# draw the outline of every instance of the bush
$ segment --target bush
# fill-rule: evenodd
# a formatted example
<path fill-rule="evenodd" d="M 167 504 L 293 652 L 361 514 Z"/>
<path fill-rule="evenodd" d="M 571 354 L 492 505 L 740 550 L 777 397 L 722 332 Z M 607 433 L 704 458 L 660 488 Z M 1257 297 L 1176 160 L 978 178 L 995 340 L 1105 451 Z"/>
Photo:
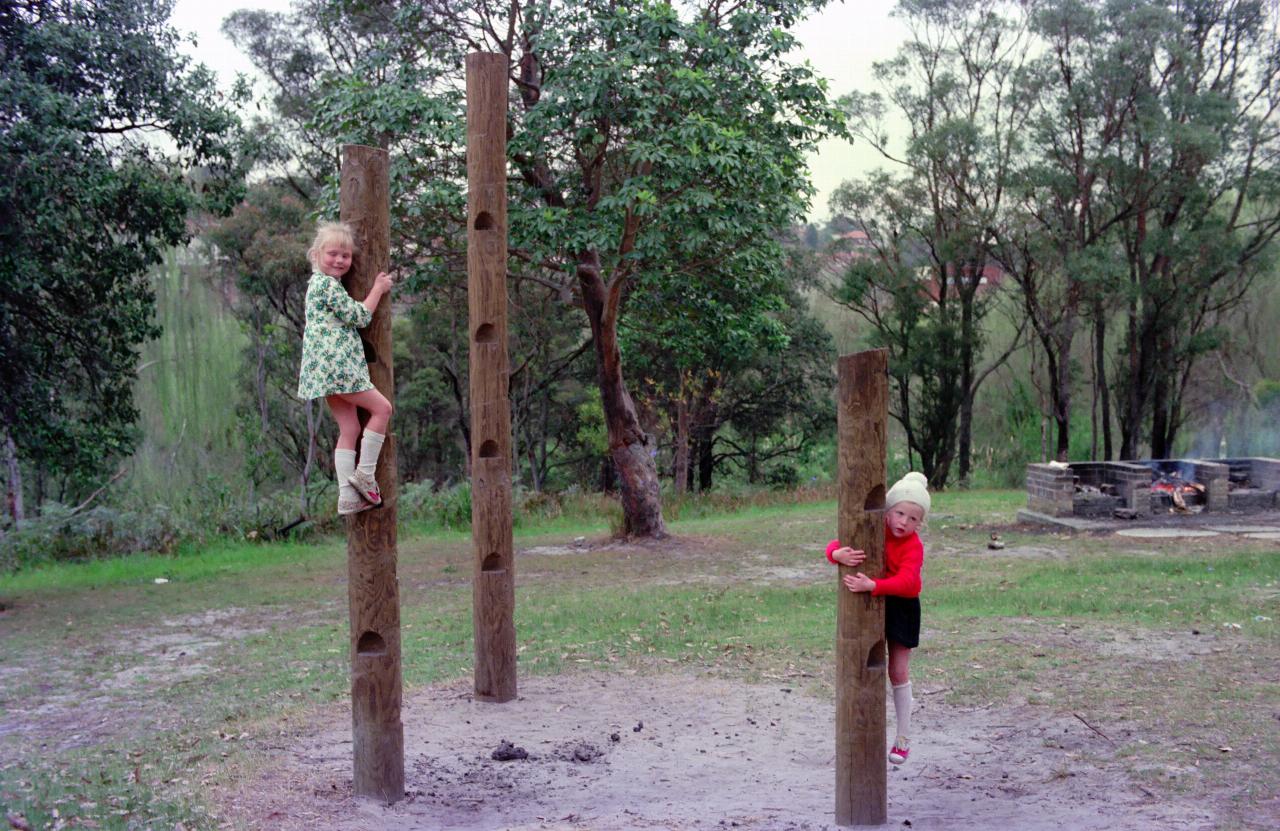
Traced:
<path fill-rule="evenodd" d="M 437 489 L 432 479 L 402 484 L 398 492 L 397 503 L 398 519 L 403 522 L 410 521 L 424 523 L 432 527 L 453 528 L 469 527 L 471 520 L 471 482 L 463 482 L 453 486 Z"/>
<path fill-rule="evenodd" d="M 190 528 L 182 524 L 165 505 L 155 505 L 144 511 L 124 511 L 101 506 L 72 515 L 72 508 L 55 503 L 46 503 L 39 517 L 23 521 L 0 537 L 0 571 L 9 572 L 41 564 L 60 561 L 84 561 L 140 552 L 170 553 L 181 542 L 191 536 Z"/>

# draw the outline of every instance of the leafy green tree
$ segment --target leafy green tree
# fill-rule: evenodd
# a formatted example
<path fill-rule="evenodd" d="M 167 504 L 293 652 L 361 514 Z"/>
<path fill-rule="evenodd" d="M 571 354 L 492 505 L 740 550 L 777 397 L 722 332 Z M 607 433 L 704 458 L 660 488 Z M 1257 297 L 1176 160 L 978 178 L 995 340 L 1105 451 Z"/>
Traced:
<path fill-rule="evenodd" d="M 1068 2 L 1030 5 L 1025 13 L 1039 48 L 1030 68 L 1036 93 L 1027 132 L 1029 150 L 1018 159 L 1011 187 L 1017 201 L 997 228 L 994 248 L 1002 265 L 1017 282 L 1028 321 L 1042 348 L 1048 370 L 1051 413 L 1057 428 L 1055 458 L 1068 459 L 1073 395 L 1078 382 L 1073 350 L 1078 335 L 1092 314 L 1096 326 L 1105 324 L 1105 309 L 1116 300 L 1124 269 L 1113 239 L 1117 227 L 1130 213 L 1134 195 L 1125 187 L 1123 137 L 1133 124 L 1144 77 L 1151 67 L 1144 57 L 1163 34 L 1153 17 L 1154 4 Z"/>
<path fill-rule="evenodd" d="M 912 455 L 919 457 L 921 470 L 935 487 L 944 487 L 954 458 L 961 392 L 956 303 L 937 291 L 937 285 L 922 276 L 930 271 L 921 238 L 914 230 L 926 224 L 927 201 L 909 178 L 894 177 L 881 171 L 862 182 L 844 182 L 832 200 L 857 219 L 868 244 L 852 252 L 838 284 L 831 289 L 832 298 L 869 322 L 868 346 L 887 349 L 891 387 L 889 413 L 902 425 L 907 439 L 910 465 L 915 466 Z"/>
<path fill-rule="evenodd" d="M 300 515 L 309 516 L 308 494 L 313 472 L 330 469 L 327 455 L 317 453 L 321 433 L 332 435 L 332 424 L 321 401 L 309 401 L 299 406 L 296 395 L 302 336 L 305 326 L 305 295 L 310 272 L 306 251 L 311 239 L 307 203 L 288 186 L 263 182 L 250 188 L 244 201 L 224 220 L 210 224 L 203 238 L 213 246 L 216 271 L 231 309 L 249 337 L 243 358 L 242 384 L 237 405 L 247 450 L 245 469 L 254 487 L 278 484 L 286 473 L 298 478 Z"/>
<path fill-rule="evenodd" d="M 1128 271 L 1124 357 L 1120 363 L 1122 456 L 1135 457 L 1146 417 L 1152 457 L 1169 457 L 1185 417 L 1184 403 L 1196 363 L 1224 347 L 1234 327 L 1230 312 L 1252 298 L 1255 281 L 1272 274 L 1280 225 L 1280 182 L 1275 161 L 1280 150 L 1277 110 L 1280 105 L 1280 19 L 1273 5 L 1260 2 L 1222 3 L 1198 2 L 1172 5 L 1153 16 L 1162 33 L 1144 53 L 1151 70 L 1144 75 L 1136 116 L 1125 136 L 1132 208 L 1119 230 Z"/>
<path fill-rule="evenodd" d="M 806 461 L 817 444 L 835 432 L 835 410 L 832 396 L 834 351 L 829 333 L 809 312 L 805 301 L 794 288 L 786 293 L 787 304 L 776 316 L 787 341 L 784 349 L 765 350 L 745 367 L 728 377 L 716 411 L 732 432 L 715 436 L 721 450 L 713 452 L 717 461 L 739 467 L 749 481 L 790 487 L 798 482 L 795 463 Z"/>
<path fill-rule="evenodd" d="M 461 238 L 461 67 L 463 54 L 476 48 L 504 53 L 511 61 L 513 94 L 508 151 L 513 173 L 509 222 L 512 257 L 524 278 L 576 299 L 587 316 L 613 465 L 620 479 L 626 533 L 642 536 L 664 535 L 652 439 L 643 428 L 624 376 L 620 325 L 629 299 L 704 272 L 707 257 L 735 256 L 735 280 L 769 279 L 782 262 L 772 229 L 788 226 L 802 213 L 806 199 L 805 154 L 823 134 L 839 128 L 839 114 L 827 104 L 822 85 L 807 68 L 793 66 L 787 58 L 796 41 L 784 31 L 818 3 L 789 0 L 727 6 L 715 1 L 680 7 L 654 2 L 625 5 L 598 0 L 574 4 L 443 0 L 423 6 L 362 9 L 336 2 L 331 10 L 348 16 L 351 31 L 380 30 L 384 39 L 318 103 L 318 120 L 337 141 L 388 142 L 402 160 L 398 212 L 423 218 L 408 258 L 419 264 L 441 255 L 422 246 Z"/>
<path fill-rule="evenodd" d="M 812 317 L 798 290 L 813 271 L 812 258 L 791 249 L 770 281 L 735 276 L 736 259 L 731 252 L 717 260 L 709 259 L 705 272 L 665 282 L 665 289 L 632 296 L 623 342 L 633 372 L 645 380 L 636 397 L 664 410 L 671 431 L 673 485 L 678 493 L 694 481 L 691 453 L 698 463 L 698 485 L 703 490 L 710 488 L 714 466 L 737 462 L 752 483 L 764 480 L 768 463 L 782 464 L 812 447 L 816 426 L 829 423 L 832 350 L 829 336 Z M 738 295 L 744 288 L 751 292 L 750 298 Z M 728 425 L 736 435 L 721 431 Z"/>
<path fill-rule="evenodd" d="M 186 242 L 192 233 L 186 219 L 194 207 L 225 212 L 237 198 L 241 172 L 238 153 L 239 123 L 208 71 L 179 54 L 179 38 L 167 23 L 171 3 L 150 0 L 33 0 L 0 4 L 0 277 L 0 433 L 12 440 L 15 453 L 33 466 L 86 483 L 131 450 L 135 439 L 132 388 L 139 344 L 155 334 L 152 293 L 145 275 L 168 248 Z"/>
<path fill-rule="evenodd" d="M 894 298 L 896 302 L 868 310 L 886 345 L 896 343 L 900 385 L 912 378 L 921 393 L 910 408 L 911 391 L 899 390 L 899 417 L 915 419 L 908 429 L 932 482 L 939 486 L 947 480 L 953 459 L 958 457 L 959 479 L 968 479 L 974 403 L 982 382 L 1009 357 L 1018 340 L 986 362 L 987 322 L 1001 296 L 988 281 L 993 229 L 1000 220 L 1032 98 L 1024 69 L 1027 32 L 999 0 L 902 2 L 897 9 L 911 35 L 893 59 L 875 65 L 875 76 L 884 92 L 855 93 L 842 99 L 853 134 L 877 149 L 901 174 L 895 178 L 867 177 L 868 187 L 851 186 L 835 194 L 833 208 L 850 216 L 863 232 L 893 235 L 872 240 L 879 261 L 902 262 L 877 275 L 866 259 L 857 259 L 847 275 L 842 297 L 846 302 L 879 304 L 872 287 Z M 905 124 L 905 135 L 893 141 L 888 124 Z M 943 354 L 925 357 L 921 348 L 939 348 Z M 901 265 L 916 267 L 915 276 L 901 271 Z M 903 336 L 928 342 L 908 345 Z M 861 289 L 848 281 L 871 281 Z"/>

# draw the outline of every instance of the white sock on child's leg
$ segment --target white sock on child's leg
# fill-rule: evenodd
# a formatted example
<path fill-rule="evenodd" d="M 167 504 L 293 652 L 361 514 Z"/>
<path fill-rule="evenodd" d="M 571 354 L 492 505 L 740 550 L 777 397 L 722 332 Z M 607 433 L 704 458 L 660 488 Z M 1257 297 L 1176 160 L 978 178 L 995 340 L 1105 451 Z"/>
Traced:
<path fill-rule="evenodd" d="M 359 495 L 347 480 L 353 475 L 356 468 L 356 452 L 352 449 L 334 449 L 334 462 L 336 477 L 339 484 L 339 498 L 348 500 L 359 499 Z"/>
<path fill-rule="evenodd" d="M 385 439 L 384 435 L 365 429 L 360 447 L 360 458 L 357 470 L 370 476 L 374 475 L 379 455 Z"/>
<path fill-rule="evenodd" d="M 911 682 L 909 681 L 903 684 L 892 686 L 896 721 L 896 732 L 898 736 L 909 737 L 911 712 L 913 700 L 911 692 Z"/>

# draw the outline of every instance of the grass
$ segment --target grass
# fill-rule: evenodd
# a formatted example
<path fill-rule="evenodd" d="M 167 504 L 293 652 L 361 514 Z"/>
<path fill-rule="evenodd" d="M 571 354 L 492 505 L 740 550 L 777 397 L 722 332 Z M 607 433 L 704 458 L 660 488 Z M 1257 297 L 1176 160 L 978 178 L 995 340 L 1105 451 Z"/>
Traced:
<path fill-rule="evenodd" d="M 20 715 L 0 737 L 0 801 L 38 827 L 80 823 L 106 828 L 219 827 L 201 796 L 210 785 L 250 774 L 262 748 L 349 694 L 344 542 L 333 540 L 314 545 L 227 543 L 166 557 L 143 556 L 46 568 L 0 578 L 0 660 L 6 668 L 0 710 Z M 1280 693 L 1277 675 L 1280 562 L 1273 547 L 1245 541 L 1148 544 L 1115 538 L 1037 536 L 1007 525 L 1020 498 L 1016 491 L 939 493 L 930 520 L 924 601 L 927 645 L 913 659 L 912 677 L 953 706 L 1005 706 L 1021 701 L 1120 730 L 1118 763 L 1155 793 L 1222 796 L 1241 816 L 1280 779 L 1280 745 L 1272 711 Z M 836 502 L 823 500 L 719 511 L 687 504 L 671 525 L 676 545 L 617 545 L 607 542 L 607 520 L 551 516 L 517 529 L 517 549 L 569 545 L 586 536 L 590 554 L 518 557 L 516 622 L 522 674 L 555 674 L 577 669 L 712 672 L 751 681 L 781 678 L 816 695 L 833 694 L 834 588 L 819 553 L 835 527 Z M 463 531 L 403 531 L 398 548 L 405 689 L 467 677 L 471 670 L 471 550 Z M 986 552 L 985 543 L 993 529 L 1010 545 L 1006 552 Z M 187 676 L 176 670 L 193 662 L 204 670 Z"/>

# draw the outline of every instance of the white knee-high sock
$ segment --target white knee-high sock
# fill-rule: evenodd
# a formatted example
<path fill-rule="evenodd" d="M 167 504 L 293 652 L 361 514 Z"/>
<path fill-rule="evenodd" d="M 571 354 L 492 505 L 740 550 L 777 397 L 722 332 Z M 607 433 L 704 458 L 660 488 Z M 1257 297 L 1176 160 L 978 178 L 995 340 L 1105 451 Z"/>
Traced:
<path fill-rule="evenodd" d="M 909 681 L 903 684 L 892 686 L 896 719 L 897 735 L 909 738 L 911 712 L 913 700 L 911 692 L 911 682 Z"/>
<path fill-rule="evenodd" d="M 379 455 L 385 439 L 385 435 L 365 429 L 361 443 L 358 470 L 371 476 L 374 474 Z"/>
<path fill-rule="evenodd" d="M 334 449 L 334 462 L 336 477 L 339 484 L 339 498 L 349 500 L 359 498 L 358 494 L 348 481 L 355 471 L 356 467 L 356 452 L 352 449 Z"/>

